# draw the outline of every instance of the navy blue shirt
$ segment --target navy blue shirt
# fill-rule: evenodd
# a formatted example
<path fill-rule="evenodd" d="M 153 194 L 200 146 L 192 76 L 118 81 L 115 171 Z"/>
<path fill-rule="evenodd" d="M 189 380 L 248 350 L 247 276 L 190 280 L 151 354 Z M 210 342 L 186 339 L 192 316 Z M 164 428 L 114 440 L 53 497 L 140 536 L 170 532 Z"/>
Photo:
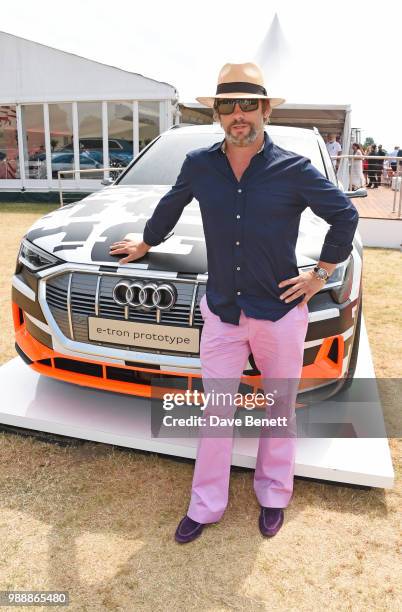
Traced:
<path fill-rule="evenodd" d="M 144 227 L 143 241 L 153 247 L 168 239 L 167 235 L 177 223 L 185 206 L 194 198 L 198 199 L 204 230 L 208 264 L 208 277 L 206 289 L 207 305 L 222 321 L 238 325 L 241 309 L 250 317 L 277 321 L 304 299 L 303 295 L 286 303 L 278 297 L 291 286 L 277 287 L 281 281 L 299 275 L 295 251 L 301 213 L 308 206 L 330 225 L 321 250 L 320 261 L 338 263 L 346 260 L 352 249 L 352 242 L 359 219 L 358 212 L 350 200 L 312 164 L 310 159 L 275 145 L 268 134 L 264 131 L 265 145 L 252 159 L 238 182 L 219 141 L 211 146 L 190 151 L 187 155 L 175 184 L 161 199 Z"/>

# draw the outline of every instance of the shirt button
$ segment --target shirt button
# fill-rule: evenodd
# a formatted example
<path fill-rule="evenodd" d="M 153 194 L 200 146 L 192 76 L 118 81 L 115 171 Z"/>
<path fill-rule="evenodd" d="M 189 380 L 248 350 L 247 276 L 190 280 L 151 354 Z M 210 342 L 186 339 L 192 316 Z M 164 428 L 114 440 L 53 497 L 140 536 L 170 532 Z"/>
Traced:
<path fill-rule="evenodd" d="M 240 270 L 240 266 L 237 266 L 237 270 Z"/>
<path fill-rule="evenodd" d="M 239 245 L 241 243 L 238 241 L 236 241 L 236 245 Z"/>
<path fill-rule="evenodd" d="M 238 213 L 236 217 L 237 217 L 238 220 L 240 217 L 240 216 Z"/>
<path fill-rule="evenodd" d="M 237 291 L 237 295 L 241 295 L 241 291 Z"/>
<path fill-rule="evenodd" d="M 239 192 L 237 193 L 242 193 L 242 189 L 239 188 L 237 191 Z"/>

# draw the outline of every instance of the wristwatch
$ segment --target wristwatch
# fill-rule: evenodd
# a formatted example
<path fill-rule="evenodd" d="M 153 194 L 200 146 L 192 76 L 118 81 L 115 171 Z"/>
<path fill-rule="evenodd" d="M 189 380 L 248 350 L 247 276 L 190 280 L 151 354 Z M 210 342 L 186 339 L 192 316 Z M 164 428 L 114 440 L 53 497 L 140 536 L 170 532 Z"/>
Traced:
<path fill-rule="evenodd" d="M 322 280 L 327 281 L 330 275 L 329 275 L 327 270 L 325 268 L 319 267 L 317 264 L 313 269 L 313 271 L 316 277 Z"/>

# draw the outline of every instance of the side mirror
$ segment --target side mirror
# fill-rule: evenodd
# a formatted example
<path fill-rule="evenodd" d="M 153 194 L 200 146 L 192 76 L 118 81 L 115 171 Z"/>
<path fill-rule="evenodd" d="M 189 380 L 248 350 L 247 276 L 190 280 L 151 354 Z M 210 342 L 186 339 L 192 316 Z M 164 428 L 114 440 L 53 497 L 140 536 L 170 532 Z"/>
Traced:
<path fill-rule="evenodd" d="M 105 186 L 109 186 L 113 184 L 113 179 L 109 177 L 110 178 L 103 179 L 101 182 L 101 184 Z"/>
<path fill-rule="evenodd" d="M 367 197 L 367 190 L 364 188 L 360 188 L 354 191 L 348 191 L 344 192 L 344 195 L 349 198 L 363 197 Z"/>

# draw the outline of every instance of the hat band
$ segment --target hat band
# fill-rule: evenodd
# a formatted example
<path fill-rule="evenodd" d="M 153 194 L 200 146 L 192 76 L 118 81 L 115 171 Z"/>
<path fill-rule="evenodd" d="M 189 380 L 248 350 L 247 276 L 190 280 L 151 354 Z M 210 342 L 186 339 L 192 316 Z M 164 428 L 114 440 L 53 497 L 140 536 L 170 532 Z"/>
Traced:
<path fill-rule="evenodd" d="M 224 93 L 236 93 L 240 91 L 246 93 L 259 94 L 267 96 L 267 92 L 265 87 L 257 84 L 246 82 L 232 82 L 228 83 L 222 83 L 217 85 L 216 95 Z"/>

